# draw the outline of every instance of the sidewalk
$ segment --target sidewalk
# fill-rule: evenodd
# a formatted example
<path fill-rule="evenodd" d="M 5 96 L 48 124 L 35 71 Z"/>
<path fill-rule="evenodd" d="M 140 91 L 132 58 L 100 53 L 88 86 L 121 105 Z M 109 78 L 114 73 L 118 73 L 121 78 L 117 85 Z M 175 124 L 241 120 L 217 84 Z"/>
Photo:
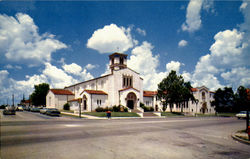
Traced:
<path fill-rule="evenodd" d="M 248 134 L 244 132 L 235 132 L 237 133 L 233 133 L 232 136 L 233 139 L 238 141 L 242 143 L 244 143 L 250 145 L 250 141 L 246 139 L 248 139 Z"/>
<path fill-rule="evenodd" d="M 136 119 L 141 118 L 167 118 L 164 116 L 160 116 L 162 117 L 157 116 L 151 117 L 152 116 L 146 117 L 112 117 L 111 115 L 111 119 L 134 119 L 138 118 Z M 82 117 L 89 119 L 109 119 L 106 117 L 98 117 L 89 115 L 81 114 L 81 118 Z M 76 114 L 68 112 L 61 112 L 61 114 L 69 115 L 72 116 L 79 117 L 79 114 Z"/>
<path fill-rule="evenodd" d="M 82 117 L 89 119 L 106 119 L 104 118 L 93 116 L 81 114 L 81 118 Z M 79 117 L 79 114 L 77 114 L 66 112 L 61 112 L 61 114 L 69 115 L 77 117 Z"/>

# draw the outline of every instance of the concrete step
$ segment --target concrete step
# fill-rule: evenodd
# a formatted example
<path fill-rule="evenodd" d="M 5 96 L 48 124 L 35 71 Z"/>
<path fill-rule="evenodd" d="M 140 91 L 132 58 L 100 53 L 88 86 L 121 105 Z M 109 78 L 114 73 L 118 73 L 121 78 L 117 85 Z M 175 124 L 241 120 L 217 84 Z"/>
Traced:
<path fill-rule="evenodd" d="M 140 110 L 136 109 L 132 109 L 131 112 L 138 113 L 142 113 Z"/>

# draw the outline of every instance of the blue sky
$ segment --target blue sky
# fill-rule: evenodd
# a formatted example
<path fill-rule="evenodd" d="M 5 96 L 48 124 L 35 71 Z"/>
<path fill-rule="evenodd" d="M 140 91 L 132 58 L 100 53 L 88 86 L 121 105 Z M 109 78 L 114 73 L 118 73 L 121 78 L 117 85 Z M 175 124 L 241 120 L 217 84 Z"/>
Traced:
<path fill-rule="evenodd" d="M 128 53 L 128 66 L 141 74 L 144 80 L 144 90 L 156 90 L 159 82 L 173 69 L 183 76 L 186 81 L 190 81 L 194 87 L 205 85 L 212 90 L 229 85 L 235 89 L 240 85 L 250 86 L 250 66 L 249 62 L 250 56 L 250 1 L 230 1 L 192 0 L 190 1 L 157 1 L 151 2 L 135 1 L 125 1 L 121 2 L 109 1 L 105 2 L 97 1 L 92 2 L 82 1 L 47 2 L 43 1 L 35 2 L 14 2 L 0 1 L 0 85 L 1 89 L 0 96 L 0 104 L 5 103 L 7 98 L 11 99 L 11 94 L 15 93 L 19 101 L 24 93 L 26 98 L 33 90 L 33 85 L 45 82 L 55 89 L 100 76 L 107 73 L 108 55 L 114 52 Z"/>

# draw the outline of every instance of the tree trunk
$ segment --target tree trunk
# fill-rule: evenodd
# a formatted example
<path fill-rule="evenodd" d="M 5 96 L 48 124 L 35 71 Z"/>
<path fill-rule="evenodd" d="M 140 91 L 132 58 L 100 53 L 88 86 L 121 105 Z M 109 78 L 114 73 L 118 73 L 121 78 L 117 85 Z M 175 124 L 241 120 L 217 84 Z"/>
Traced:
<path fill-rule="evenodd" d="M 170 111 L 172 114 L 172 103 L 170 103 Z"/>

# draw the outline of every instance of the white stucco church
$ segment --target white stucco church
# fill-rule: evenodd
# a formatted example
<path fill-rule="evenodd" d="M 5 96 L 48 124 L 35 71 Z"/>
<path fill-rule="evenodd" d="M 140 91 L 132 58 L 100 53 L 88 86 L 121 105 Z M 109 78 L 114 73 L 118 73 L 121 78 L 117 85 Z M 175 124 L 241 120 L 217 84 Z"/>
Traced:
<path fill-rule="evenodd" d="M 127 67 L 127 55 L 119 53 L 114 53 L 109 56 L 110 75 L 109 74 L 93 79 L 65 87 L 64 89 L 50 89 L 46 97 L 46 107 L 51 107 L 55 108 L 62 109 L 64 104 L 68 102 L 70 105 L 70 109 L 79 111 L 79 103 L 83 112 L 89 112 L 94 111 L 98 107 L 109 107 L 121 105 L 128 108 L 130 111 L 139 112 L 143 112 L 143 110 L 140 106 L 140 103 L 143 103 L 147 106 L 153 107 L 155 111 L 162 111 L 162 105 L 161 101 L 158 101 L 156 97 L 157 92 L 153 91 L 143 91 L 143 78 L 141 78 L 139 73 Z M 212 99 L 213 93 L 203 86 L 199 88 L 195 88 L 191 91 L 195 94 L 193 95 L 200 101 L 196 103 L 189 102 L 188 106 L 185 107 L 184 112 L 195 112 L 214 113 L 214 109 L 210 104 Z M 173 111 L 181 111 L 178 107 L 174 106 Z M 167 112 L 169 109 L 167 106 Z"/>

